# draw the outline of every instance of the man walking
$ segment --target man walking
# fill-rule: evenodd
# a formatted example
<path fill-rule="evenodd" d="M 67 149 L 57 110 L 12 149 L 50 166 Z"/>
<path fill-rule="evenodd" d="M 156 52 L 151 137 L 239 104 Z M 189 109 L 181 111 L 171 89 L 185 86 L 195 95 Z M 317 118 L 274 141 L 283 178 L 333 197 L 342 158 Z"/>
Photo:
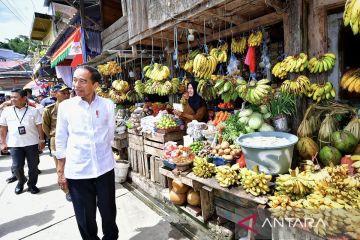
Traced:
<path fill-rule="evenodd" d="M 59 106 L 57 119 L 56 136 L 56 154 L 58 161 L 58 183 L 62 189 L 68 187 L 70 192 L 78 226 L 82 238 L 87 240 L 100 239 L 97 235 L 96 212 L 96 206 L 98 206 L 102 221 L 102 226 L 104 237 L 101 239 L 108 240 L 118 239 L 118 229 L 116 222 L 115 185 L 114 168 L 115 164 L 111 147 L 111 142 L 114 136 L 115 126 L 114 105 L 110 100 L 99 97 L 95 94 L 95 90 L 99 85 L 101 76 L 96 69 L 88 66 L 80 66 L 75 71 L 73 77 L 73 86 L 77 96 L 64 101 Z"/>
<path fill-rule="evenodd" d="M 42 121 L 41 116 L 38 110 L 28 105 L 27 102 L 26 91 L 19 89 L 14 89 L 11 93 L 11 98 L 12 106 L 6 107 L 3 111 L 0 118 L 0 138 L 1 150 L 6 151 L 11 147 L 12 165 L 12 171 L 18 180 L 18 183 L 15 189 L 15 193 L 18 194 L 22 193 L 24 185 L 27 180 L 24 174 L 25 157 L 27 160 L 29 170 L 28 174 L 29 178 L 28 184 L 28 191 L 35 195 L 39 190 L 36 186 L 38 178 L 37 168 L 39 160 L 39 150 L 43 149 L 45 145 L 44 135 L 42 129 L 41 123 Z"/>
<path fill-rule="evenodd" d="M 43 122 L 42 126 L 43 130 L 50 142 L 50 149 L 53 154 L 55 154 L 56 149 L 55 144 L 55 137 L 56 125 L 58 109 L 59 104 L 70 97 L 70 91 L 71 89 L 65 85 L 61 84 L 57 84 L 51 89 L 54 93 L 54 98 L 55 96 L 57 100 L 56 103 L 47 106 L 44 111 L 43 116 Z M 66 195 L 66 200 L 71 201 L 70 193 L 69 193 L 68 189 L 63 189 Z M 55 168 L 57 169 L 58 161 L 55 155 L 53 155 L 54 160 L 55 164 Z"/>

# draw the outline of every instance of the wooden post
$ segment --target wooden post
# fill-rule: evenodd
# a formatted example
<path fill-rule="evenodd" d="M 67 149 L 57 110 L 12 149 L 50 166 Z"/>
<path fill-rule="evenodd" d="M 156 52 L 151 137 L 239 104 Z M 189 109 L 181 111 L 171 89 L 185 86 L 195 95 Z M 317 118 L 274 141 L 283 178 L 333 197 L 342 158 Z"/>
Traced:
<path fill-rule="evenodd" d="M 80 0 L 80 13 L 81 23 L 81 27 L 84 27 L 85 19 L 85 13 L 84 4 L 84 0 Z"/>

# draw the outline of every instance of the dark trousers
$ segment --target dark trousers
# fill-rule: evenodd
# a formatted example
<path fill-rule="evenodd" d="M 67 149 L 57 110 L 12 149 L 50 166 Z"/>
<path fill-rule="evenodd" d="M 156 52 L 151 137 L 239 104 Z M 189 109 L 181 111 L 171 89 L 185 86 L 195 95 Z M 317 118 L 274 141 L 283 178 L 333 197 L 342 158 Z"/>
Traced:
<path fill-rule="evenodd" d="M 81 235 L 84 240 L 99 240 L 97 233 L 98 230 L 96 220 L 96 206 L 98 207 L 102 220 L 102 227 L 104 236 L 102 240 L 114 240 L 118 238 L 118 229 L 116 223 L 115 185 L 115 179 L 114 170 L 112 170 L 96 178 L 88 179 L 67 179 L 70 193 L 74 209 L 79 230 Z"/>
<path fill-rule="evenodd" d="M 13 173 L 17 178 L 20 184 L 25 182 L 26 179 L 24 173 L 25 157 L 27 160 L 28 167 L 29 171 L 28 172 L 29 180 L 27 184 L 30 187 L 34 186 L 37 184 L 38 176 L 37 168 L 39 161 L 38 144 L 29 146 L 21 147 L 12 147 L 10 151 L 11 152 L 12 160 L 12 171 Z"/>

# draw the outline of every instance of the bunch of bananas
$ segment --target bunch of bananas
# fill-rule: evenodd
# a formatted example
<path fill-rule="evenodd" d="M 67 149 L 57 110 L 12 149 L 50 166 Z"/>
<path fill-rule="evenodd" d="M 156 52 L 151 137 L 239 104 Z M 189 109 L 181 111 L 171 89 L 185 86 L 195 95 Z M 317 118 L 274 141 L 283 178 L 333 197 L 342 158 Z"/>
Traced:
<path fill-rule="evenodd" d="M 100 74 L 104 76 L 112 76 L 122 72 L 122 68 L 115 62 L 117 61 L 110 61 L 105 64 L 102 65 L 98 65 L 97 68 Z"/>
<path fill-rule="evenodd" d="M 184 70 L 188 72 L 192 72 L 193 70 L 193 66 L 194 60 L 187 60 L 184 65 L 183 68 Z"/>
<path fill-rule="evenodd" d="M 321 85 L 316 83 L 312 83 L 310 86 L 310 91 L 308 91 L 307 96 L 308 97 L 313 99 L 314 101 L 319 102 L 322 100 L 333 98 L 336 96 L 336 91 L 331 82 L 326 82 L 325 84 Z"/>
<path fill-rule="evenodd" d="M 216 68 L 217 62 L 216 58 L 210 55 L 207 56 L 203 54 L 197 54 L 194 60 L 193 68 L 193 72 L 194 72 L 196 77 L 201 78 L 210 78 L 212 74 L 215 70 Z"/>
<path fill-rule="evenodd" d="M 161 86 L 156 89 L 155 89 L 157 94 L 160 96 L 165 96 L 171 94 L 173 90 L 173 86 L 171 82 L 172 81 L 165 81 Z"/>
<path fill-rule="evenodd" d="M 164 65 L 156 63 L 153 64 L 149 65 L 148 65 L 143 68 L 144 75 L 148 78 L 157 81 L 162 81 L 166 79 L 170 76 L 170 71 L 168 67 Z"/>
<path fill-rule="evenodd" d="M 194 167 L 192 169 L 195 175 L 199 177 L 206 178 L 210 178 L 215 172 L 216 171 L 215 166 L 213 163 L 209 163 L 207 159 L 205 158 L 200 157 L 196 156 L 193 162 Z"/>
<path fill-rule="evenodd" d="M 180 84 L 178 89 L 178 93 L 179 93 L 181 94 L 186 92 L 187 90 L 187 86 L 189 82 L 189 79 L 185 78 L 180 82 Z"/>
<path fill-rule="evenodd" d="M 319 57 L 320 58 L 313 57 L 309 60 L 308 67 L 310 73 L 320 73 L 325 72 L 331 70 L 334 66 L 336 62 L 336 55 L 332 53 L 325 53 L 325 54 Z"/>
<path fill-rule="evenodd" d="M 108 89 L 104 86 L 98 86 L 95 90 L 96 94 L 101 97 L 108 98 L 109 98 L 109 89 Z"/>
<path fill-rule="evenodd" d="M 198 84 L 197 89 L 198 94 L 205 100 L 207 101 L 212 100 L 216 98 L 216 92 L 212 80 L 201 79 Z"/>
<path fill-rule="evenodd" d="M 119 79 L 112 82 L 112 87 L 117 91 L 125 93 L 129 90 L 130 87 L 127 81 L 121 80 Z"/>
<path fill-rule="evenodd" d="M 260 46 L 262 42 L 263 37 L 263 33 L 260 31 L 255 32 L 257 33 L 251 33 L 249 37 L 248 38 L 248 44 L 251 48 L 252 47 Z"/>
<path fill-rule="evenodd" d="M 175 94 L 178 93 L 181 82 L 178 78 L 172 78 L 170 82 L 171 82 L 172 87 L 171 94 Z"/>
<path fill-rule="evenodd" d="M 210 55 L 214 57 L 217 61 L 219 63 L 226 63 L 227 61 L 227 53 L 226 51 L 221 49 L 222 48 L 212 48 L 210 51 Z"/>
<path fill-rule="evenodd" d="M 282 62 L 286 68 L 284 69 L 288 72 L 294 73 L 298 73 L 304 71 L 308 65 L 308 58 L 307 54 L 303 53 L 301 53 L 295 56 L 289 56 L 285 58 Z"/>
<path fill-rule="evenodd" d="M 238 40 L 237 40 L 234 38 L 232 38 L 231 47 L 231 52 L 236 53 L 244 54 L 243 53 L 245 52 L 247 41 L 246 37 L 243 37 Z"/>
<path fill-rule="evenodd" d="M 354 168 L 355 168 L 357 173 L 360 173 L 360 160 L 358 160 L 356 161 L 352 164 L 353 169 Z"/>
<path fill-rule="evenodd" d="M 312 192 L 314 185 L 311 181 L 309 181 L 308 175 L 304 172 L 299 173 L 299 168 L 294 169 L 296 170 L 289 170 L 289 174 L 279 175 L 276 180 L 276 190 L 277 190 L 279 194 L 288 195 L 294 200 L 305 196 L 306 195 Z"/>
<path fill-rule="evenodd" d="M 224 78 L 217 81 L 216 82 L 214 86 L 214 88 L 218 96 L 222 96 L 221 97 L 224 102 L 228 102 L 236 100 L 238 96 L 238 94 L 236 90 L 236 80 L 234 79 L 230 79 Z"/>
<path fill-rule="evenodd" d="M 350 92 L 353 92 L 360 93 L 360 67 L 359 69 L 351 70 L 346 72 L 341 79 L 341 81 L 340 86 Z"/>
<path fill-rule="evenodd" d="M 280 78 L 281 79 L 285 79 L 287 75 L 286 66 L 287 65 L 282 62 L 277 62 L 279 63 L 276 63 L 272 70 L 272 74 L 276 77 Z"/>
<path fill-rule="evenodd" d="M 359 33 L 360 21 L 360 0 L 347 0 L 345 6 L 345 10 L 343 15 L 344 25 L 347 26 L 350 24 L 351 27 L 354 35 L 355 35 Z"/>
<path fill-rule="evenodd" d="M 267 84 L 271 81 L 267 79 L 258 80 L 260 81 L 251 80 L 248 84 L 245 80 L 240 80 L 240 79 L 236 81 L 238 85 L 236 89 L 236 90 L 239 96 L 240 97 L 246 101 L 252 104 L 259 105 L 263 103 L 265 97 L 266 98 L 270 94 L 272 89 L 270 85 Z"/>
<path fill-rule="evenodd" d="M 271 181 L 272 177 L 271 175 L 265 175 L 264 173 L 260 173 L 258 172 L 258 168 L 253 171 L 246 168 L 242 168 L 240 171 L 241 180 L 241 184 L 245 191 L 255 196 L 258 196 L 262 194 L 265 194 L 270 191 L 268 184 Z"/>
<path fill-rule="evenodd" d="M 145 91 L 145 85 L 141 80 L 137 80 L 136 82 L 135 80 L 135 84 L 134 89 L 136 92 L 138 94 L 142 96 L 144 95 Z"/>
<path fill-rule="evenodd" d="M 226 42 L 222 44 L 218 47 L 218 48 L 223 51 L 226 52 L 228 51 L 228 43 Z"/>
<path fill-rule="evenodd" d="M 216 175 L 215 177 L 218 182 L 220 186 L 226 188 L 231 186 L 240 184 L 241 177 L 238 172 L 239 168 L 239 164 L 235 164 L 231 167 L 226 165 L 216 167 Z"/>
<path fill-rule="evenodd" d="M 127 93 L 116 91 L 115 89 L 111 89 L 109 93 L 109 96 L 114 103 L 117 104 L 122 103 L 127 99 L 126 94 Z"/>
<path fill-rule="evenodd" d="M 139 94 L 133 89 L 129 90 L 126 94 L 126 99 L 130 102 L 142 102 L 144 101 L 143 97 L 144 96 Z"/>
<path fill-rule="evenodd" d="M 310 81 L 306 76 L 302 75 L 300 75 L 300 76 L 293 80 L 285 80 L 280 87 L 280 91 L 283 92 L 284 92 L 297 95 L 306 95 L 310 89 Z"/>

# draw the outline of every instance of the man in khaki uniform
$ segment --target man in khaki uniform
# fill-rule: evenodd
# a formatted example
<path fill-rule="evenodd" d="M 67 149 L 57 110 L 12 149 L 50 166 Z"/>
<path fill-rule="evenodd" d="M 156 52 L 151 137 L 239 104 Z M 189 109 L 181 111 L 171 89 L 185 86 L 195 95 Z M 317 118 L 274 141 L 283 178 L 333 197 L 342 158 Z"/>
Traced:
<path fill-rule="evenodd" d="M 71 89 L 65 85 L 61 84 L 56 84 L 52 89 L 53 93 L 54 91 L 54 96 L 57 100 L 54 104 L 48 105 L 45 109 L 43 113 L 43 123 L 42 127 L 44 132 L 50 141 L 50 148 L 53 155 L 54 161 L 57 169 L 58 161 L 55 156 L 55 150 L 56 152 L 55 143 L 55 137 L 56 127 L 57 117 L 58 107 L 61 102 L 67 99 L 69 99 L 70 95 L 70 91 Z M 63 190 L 66 194 L 66 199 L 71 202 L 71 198 L 67 188 Z"/>

